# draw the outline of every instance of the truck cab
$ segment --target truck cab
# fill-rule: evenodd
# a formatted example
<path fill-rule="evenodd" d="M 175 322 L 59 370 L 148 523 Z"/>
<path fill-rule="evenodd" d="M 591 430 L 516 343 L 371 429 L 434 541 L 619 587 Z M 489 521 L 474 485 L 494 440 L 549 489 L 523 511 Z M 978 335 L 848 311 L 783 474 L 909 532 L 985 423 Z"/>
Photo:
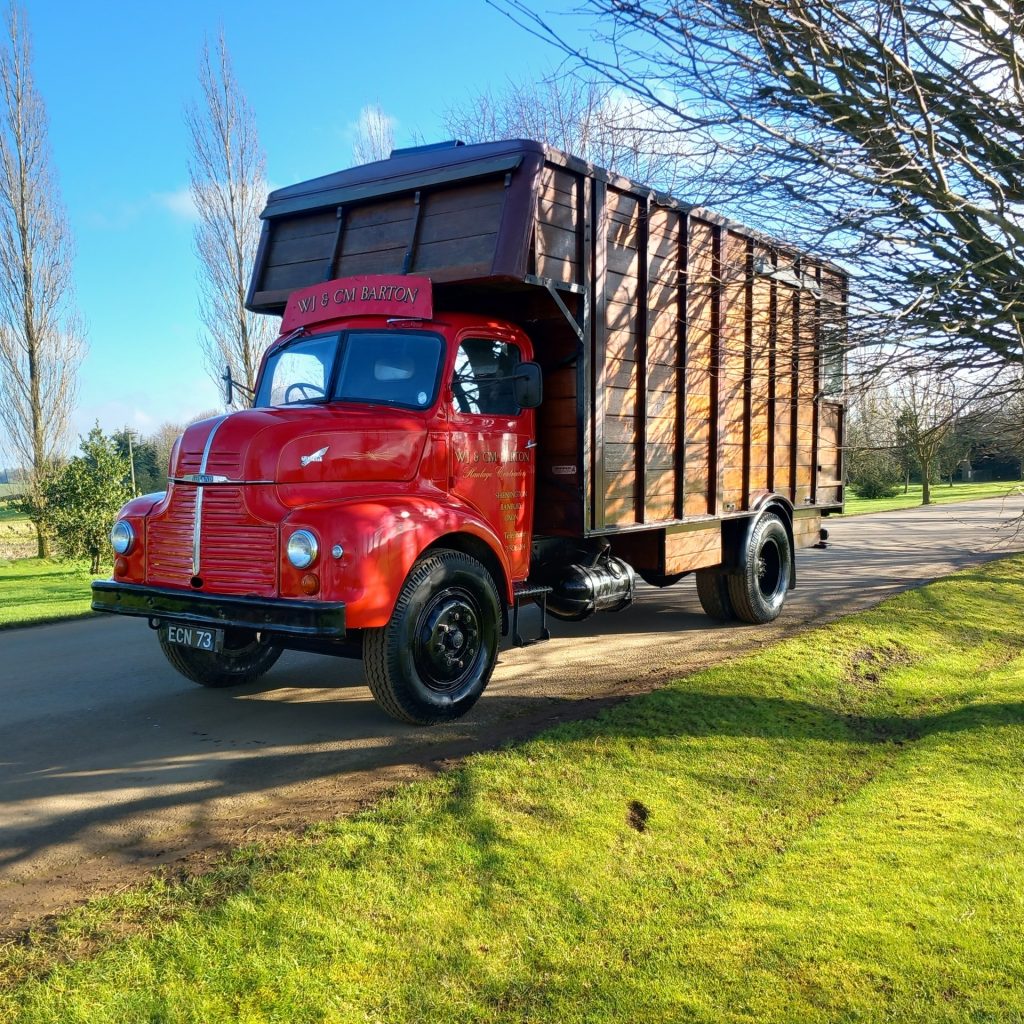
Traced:
<path fill-rule="evenodd" d="M 475 315 L 434 312 L 429 279 L 377 277 L 336 280 L 295 294 L 286 309 L 281 335 L 264 355 L 251 408 L 192 424 L 174 448 L 167 494 L 138 499 L 123 510 L 114 534 L 123 538 L 112 579 L 94 588 L 95 607 L 146 616 L 159 633 L 161 646 L 174 668 L 204 685 L 229 685 L 257 678 L 287 646 L 343 654 L 362 652 L 377 697 L 398 718 L 433 721 L 464 712 L 486 686 L 515 586 L 529 576 L 533 499 L 534 408 L 539 402 L 539 375 L 528 336 L 513 324 Z"/>

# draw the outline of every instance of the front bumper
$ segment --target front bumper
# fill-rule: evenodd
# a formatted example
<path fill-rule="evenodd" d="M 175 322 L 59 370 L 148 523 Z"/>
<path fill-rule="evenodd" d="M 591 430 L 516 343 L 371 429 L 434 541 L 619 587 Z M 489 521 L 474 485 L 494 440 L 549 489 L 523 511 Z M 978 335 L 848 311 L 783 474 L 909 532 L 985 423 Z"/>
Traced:
<path fill-rule="evenodd" d="M 285 636 L 342 640 L 346 635 L 344 603 L 331 603 L 207 594 L 105 580 L 92 582 L 92 610 L 216 627 L 237 627 Z"/>

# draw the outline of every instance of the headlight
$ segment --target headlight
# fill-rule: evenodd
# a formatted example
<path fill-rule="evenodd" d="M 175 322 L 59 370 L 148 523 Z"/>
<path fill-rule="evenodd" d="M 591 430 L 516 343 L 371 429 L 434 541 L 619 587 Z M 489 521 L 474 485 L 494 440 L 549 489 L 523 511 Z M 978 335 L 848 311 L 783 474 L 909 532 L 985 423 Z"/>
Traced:
<path fill-rule="evenodd" d="M 128 554 L 135 545 L 135 531 L 127 520 L 118 520 L 110 532 L 110 539 L 114 552 L 119 555 Z"/>
<path fill-rule="evenodd" d="M 288 559 L 295 568 L 300 569 L 308 568 L 316 561 L 318 553 L 318 542 L 313 533 L 307 530 L 298 530 L 289 537 L 286 551 Z"/>

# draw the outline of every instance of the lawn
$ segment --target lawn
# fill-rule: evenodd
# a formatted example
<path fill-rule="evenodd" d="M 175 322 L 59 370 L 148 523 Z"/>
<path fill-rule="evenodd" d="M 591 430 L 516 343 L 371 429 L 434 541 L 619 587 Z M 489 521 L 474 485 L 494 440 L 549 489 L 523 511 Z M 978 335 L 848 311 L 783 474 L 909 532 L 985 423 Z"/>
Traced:
<path fill-rule="evenodd" d="M 90 574 L 88 561 L 62 561 L 34 558 L 23 558 L 13 561 L 0 561 L 0 628 L 47 622 L 92 614 L 90 610 L 90 582 L 96 578 Z"/>
<path fill-rule="evenodd" d="M 1024 493 L 1024 481 L 1003 481 L 979 483 L 956 483 L 952 488 L 947 484 L 936 484 L 931 487 L 932 504 L 937 504 L 997 497 Z M 844 514 L 851 515 L 906 509 L 921 506 L 922 488 L 920 484 L 911 484 L 907 495 L 902 492 L 891 498 L 868 499 L 857 497 L 851 488 L 847 488 Z"/>
<path fill-rule="evenodd" d="M 521 746 L 476 756 L 430 781 L 409 787 L 354 818 L 314 827 L 304 837 L 240 849 L 211 873 L 179 883 L 157 882 L 77 911 L 43 934 L 0 951 L 0 1018 L 17 1022 L 424 1021 L 705 1021 L 709 1022 L 1024 1021 L 1024 637 L 1024 557 L 963 573 L 609 709 L 594 720 L 559 727 Z"/>

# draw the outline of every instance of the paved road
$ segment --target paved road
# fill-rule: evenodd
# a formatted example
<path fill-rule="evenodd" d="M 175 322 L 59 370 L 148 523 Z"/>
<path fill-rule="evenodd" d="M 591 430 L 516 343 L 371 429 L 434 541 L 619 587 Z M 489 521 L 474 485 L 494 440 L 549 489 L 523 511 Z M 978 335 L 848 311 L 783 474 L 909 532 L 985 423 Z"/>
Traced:
<path fill-rule="evenodd" d="M 1024 550 L 1024 498 L 1019 497 L 830 521 L 830 548 L 799 553 L 799 583 L 779 621 L 768 627 L 714 625 L 701 614 L 691 580 L 662 592 L 644 587 L 634 608 L 573 626 L 555 622 L 556 639 L 534 648 L 504 651 L 488 692 L 467 720 L 428 730 L 400 726 L 379 713 L 363 683 L 360 663 L 287 653 L 265 678 L 243 690 L 209 691 L 187 682 L 168 667 L 144 622 L 109 617 L 0 633 L 0 934 L 98 891 L 127 883 L 159 863 L 196 866 L 223 845 L 352 810 L 395 783 L 434 770 L 457 756 L 527 734 L 550 721 L 590 714 L 603 703 L 799 629 L 809 622 L 867 606 L 894 592 L 1007 551 Z"/>

